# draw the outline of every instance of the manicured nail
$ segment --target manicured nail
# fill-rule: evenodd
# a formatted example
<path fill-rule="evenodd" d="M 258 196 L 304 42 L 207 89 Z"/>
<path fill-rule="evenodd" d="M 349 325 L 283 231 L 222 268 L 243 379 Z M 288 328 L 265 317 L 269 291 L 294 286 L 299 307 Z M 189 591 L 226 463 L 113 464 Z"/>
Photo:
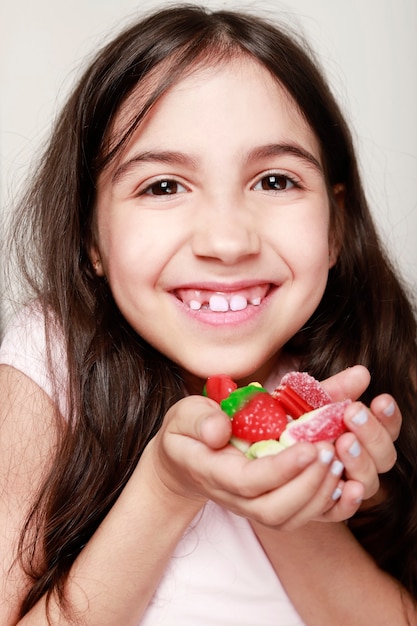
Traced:
<path fill-rule="evenodd" d="M 358 441 L 355 440 L 348 450 L 349 454 L 353 457 L 357 457 L 360 455 L 361 451 L 361 447 Z"/>
<path fill-rule="evenodd" d="M 393 415 L 395 410 L 395 405 L 392 401 L 384 410 L 385 411 L 383 411 L 386 416 L 389 417 Z"/>
<path fill-rule="evenodd" d="M 366 423 L 368 419 L 368 413 L 365 409 L 361 409 L 352 419 L 352 422 L 357 425 L 362 425 Z"/>
<path fill-rule="evenodd" d="M 325 464 L 330 464 L 333 458 L 334 454 L 334 452 L 330 450 L 325 449 L 321 449 L 319 455 L 320 461 Z"/>
<path fill-rule="evenodd" d="M 339 499 L 341 497 L 342 493 L 342 488 L 341 490 L 338 486 L 334 491 L 332 495 L 332 500 L 335 501 Z"/>
<path fill-rule="evenodd" d="M 338 476 L 343 471 L 344 467 L 343 463 L 341 461 L 337 460 L 335 460 L 332 464 L 331 469 L 331 473 L 336 476 Z"/>

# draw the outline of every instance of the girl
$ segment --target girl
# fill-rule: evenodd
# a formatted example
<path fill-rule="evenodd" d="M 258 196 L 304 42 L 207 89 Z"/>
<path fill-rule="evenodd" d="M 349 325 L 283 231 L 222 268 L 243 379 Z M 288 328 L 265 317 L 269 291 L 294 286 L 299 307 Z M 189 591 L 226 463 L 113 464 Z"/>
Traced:
<path fill-rule="evenodd" d="M 362 191 L 349 131 L 313 60 L 291 37 L 261 20 L 230 12 L 209 12 L 194 6 L 165 9 L 134 25 L 101 50 L 80 81 L 60 117 L 40 168 L 19 210 L 13 229 L 19 264 L 35 298 L 13 321 L 2 344 L 1 497 L 0 510 L 2 603 L 0 613 L 3 624 L 172 625 L 251 625 L 416 624 L 417 571 L 416 548 L 416 355 L 414 315 L 404 291 L 381 250 Z M 322 379 L 334 398 L 362 396 L 345 411 L 349 431 L 333 444 L 298 444 L 276 456 L 250 461 L 228 444 L 231 424 L 215 403 L 200 396 L 205 377 L 223 371 L 243 384 L 256 378 L 272 389 L 285 371 L 298 367 Z M 401 409 L 404 424 L 398 436 Z"/>

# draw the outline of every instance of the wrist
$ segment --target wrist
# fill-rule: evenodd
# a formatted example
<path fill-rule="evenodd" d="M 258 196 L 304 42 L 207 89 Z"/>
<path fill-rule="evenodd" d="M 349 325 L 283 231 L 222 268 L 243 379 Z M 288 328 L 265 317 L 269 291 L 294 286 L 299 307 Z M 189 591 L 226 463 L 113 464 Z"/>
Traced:
<path fill-rule="evenodd" d="M 157 498 L 164 510 L 172 514 L 183 516 L 190 521 L 199 512 L 206 502 L 207 499 L 185 487 L 186 481 L 181 481 L 175 477 L 174 473 L 164 469 L 157 454 L 155 439 L 151 441 L 145 449 L 137 467 L 136 473 L 140 474 L 139 480 L 144 481 L 148 484 L 154 497 Z"/>

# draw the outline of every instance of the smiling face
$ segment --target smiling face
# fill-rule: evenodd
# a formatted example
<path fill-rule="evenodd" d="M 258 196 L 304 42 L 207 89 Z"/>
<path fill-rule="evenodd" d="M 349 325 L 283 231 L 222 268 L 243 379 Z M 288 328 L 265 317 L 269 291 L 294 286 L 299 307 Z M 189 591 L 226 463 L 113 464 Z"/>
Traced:
<path fill-rule="evenodd" d="M 325 288 L 329 266 L 329 206 L 317 139 L 289 96 L 257 62 L 233 60 L 219 67 L 199 69 L 171 88 L 151 110 L 122 154 L 99 176 L 96 212 L 96 244 L 91 250 L 92 261 L 99 259 L 98 273 L 106 276 L 118 307 L 135 330 L 147 341 L 182 367 L 191 388 L 201 389 L 200 380 L 222 371 L 241 381 L 266 379 L 284 343 L 300 329 L 317 307 Z M 119 121 L 134 114 L 128 102 L 119 114 Z"/>

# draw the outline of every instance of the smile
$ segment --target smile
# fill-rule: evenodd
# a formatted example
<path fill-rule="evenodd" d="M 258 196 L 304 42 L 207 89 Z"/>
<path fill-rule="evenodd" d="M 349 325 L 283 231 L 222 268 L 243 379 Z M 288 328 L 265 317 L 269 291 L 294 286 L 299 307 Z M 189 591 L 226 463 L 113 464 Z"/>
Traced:
<path fill-rule="evenodd" d="M 180 289 L 175 292 L 176 297 L 189 307 L 192 311 L 207 310 L 214 312 L 243 311 L 250 305 L 255 306 L 259 306 L 270 290 L 270 284 L 263 284 L 235 291 L 213 291 L 202 289 Z"/>

